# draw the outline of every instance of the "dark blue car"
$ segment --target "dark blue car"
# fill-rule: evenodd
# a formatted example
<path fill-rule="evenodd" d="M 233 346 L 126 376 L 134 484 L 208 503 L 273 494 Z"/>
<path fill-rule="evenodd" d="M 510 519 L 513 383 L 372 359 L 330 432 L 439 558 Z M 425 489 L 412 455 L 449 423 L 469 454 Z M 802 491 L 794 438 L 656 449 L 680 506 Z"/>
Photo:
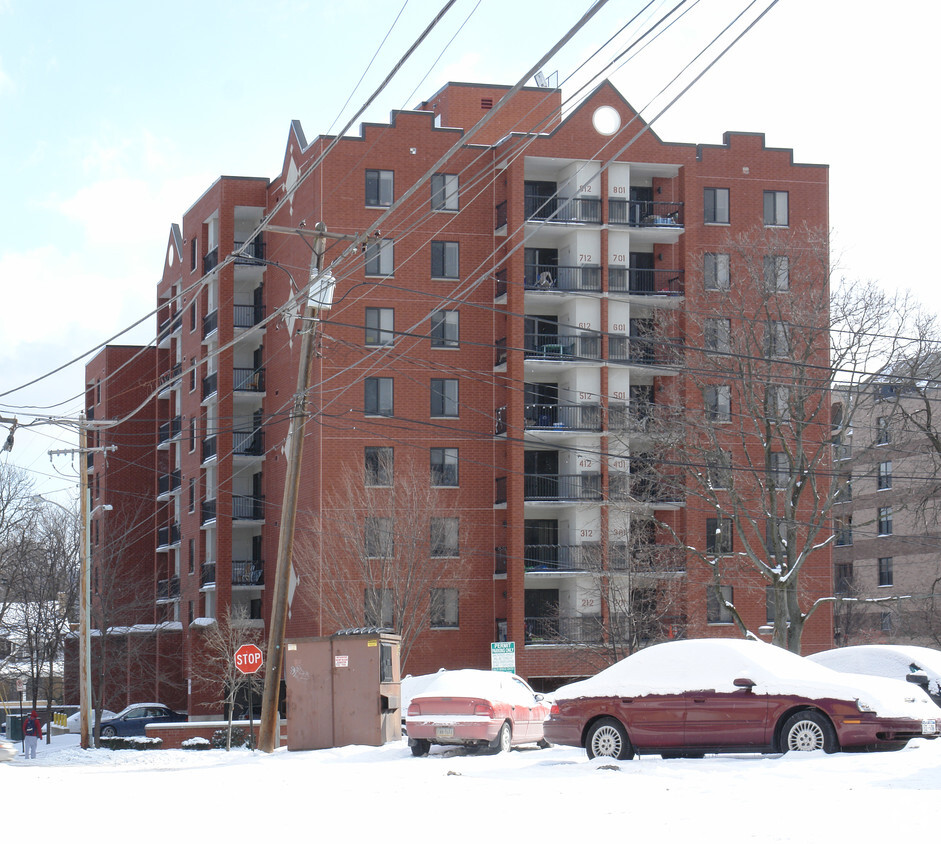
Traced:
<path fill-rule="evenodd" d="M 176 712 L 159 703 L 137 703 L 127 707 L 112 718 L 101 720 L 101 735 L 106 737 L 121 736 L 145 736 L 145 725 L 150 724 L 155 724 L 179 722 L 185 722 L 187 718 L 186 714 Z"/>

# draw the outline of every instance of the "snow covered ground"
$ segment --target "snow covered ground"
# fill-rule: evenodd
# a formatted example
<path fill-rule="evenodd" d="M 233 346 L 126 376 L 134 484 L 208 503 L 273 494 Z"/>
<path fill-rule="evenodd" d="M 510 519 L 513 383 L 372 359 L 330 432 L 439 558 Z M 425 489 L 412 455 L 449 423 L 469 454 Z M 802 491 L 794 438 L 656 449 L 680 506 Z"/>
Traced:
<path fill-rule="evenodd" d="M 450 842 L 481 841 L 496 834 L 500 840 L 571 841 L 646 840 L 712 842 L 878 842 L 902 837 L 908 841 L 936 840 L 938 833 L 937 797 L 941 790 L 941 741 L 916 740 L 901 752 L 869 754 L 806 754 L 772 757 L 751 755 L 710 757 L 700 760 L 664 760 L 652 756 L 628 761 L 588 760 L 583 751 L 568 748 L 524 749 L 497 756 L 465 756 L 462 751 L 435 748 L 427 758 L 412 757 L 405 741 L 376 748 L 358 746 L 312 752 L 188 751 L 82 751 L 71 734 L 40 746 L 38 759 L 0 764 L 0 797 L 5 807 L 4 840 L 80 841 L 94 832 L 116 841 L 165 842 L 184 834 L 187 840 L 252 840 L 270 830 L 303 840 Z"/>

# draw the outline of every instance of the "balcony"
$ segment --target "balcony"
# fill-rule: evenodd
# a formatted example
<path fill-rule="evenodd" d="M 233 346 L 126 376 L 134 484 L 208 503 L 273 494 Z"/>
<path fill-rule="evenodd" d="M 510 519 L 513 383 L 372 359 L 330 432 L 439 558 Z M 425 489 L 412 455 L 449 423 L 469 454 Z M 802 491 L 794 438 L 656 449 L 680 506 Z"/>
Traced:
<path fill-rule="evenodd" d="M 601 335 L 597 333 L 574 333 L 542 334 L 526 333 L 524 341 L 524 353 L 527 360 L 559 361 L 586 360 L 601 361 Z"/>
<path fill-rule="evenodd" d="M 218 372 L 213 372 L 202 379 L 202 400 L 204 401 L 218 392 Z"/>
<path fill-rule="evenodd" d="M 233 325 L 236 330 L 245 330 L 253 328 L 261 323 L 265 317 L 265 309 L 263 305 L 245 304 L 241 304 L 237 303 L 233 305 Z"/>
<path fill-rule="evenodd" d="M 201 447 L 201 463 L 205 463 L 213 459 L 217 456 L 217 437 L 213 435 L 202 440 Z"/>
<path fill-rule="evenodd" d="M 682 271 L 669 269 L 630 268 L 625 267 L 609 267 L 609 292 L 624 293 L 637 296 L 659 296 L 678 297 L 684 295 L 684 283 Z"/>
<path fill-rule="evenodd" d="M 218 245 L 204 255 L 203 262 L 203 273 L 204 275 L 212 271 L 219 264 L 219 249 Z"/>
<path fill-rule="evenodd" d="M 160 425 L 158 431 L 158 449 L 164 449 L 168 447 L 170 442 L 178 438 L 181 433 L 181 417 L 177 416 L 171 420 Z"/>
<path fill-rule="evenodd" d="M 216 583 L 216 562 L 203 562 L 201 566 L 200 575 L 200 584 L 202 588 Z"/>
<path fill-rule="evenodd" d="M 602 562 L 601 547 L 596 544 L 585 544 L 583 545 L 526 545 L 524 551 L 525 571 L 530 572 L 552 572 L 597 571 L 601 569 Z"/>
<path fill-rule="evenodd" d="M 180 545 L 181 539 L 180 525 L 177 522 L 171 525 L 158 528 L 157 547 L 156 551 L 165 551 Z"/>
<path fill-rule="evenodd" d="M 157 345 L 161 347 L 166 347 L 170 337 L 181 329 L 182 325 L 182 312 L 161 321 L 158 328 Z"/>
<path fill-rule="evenodd" d="M 214 499 L 203 500 L 201 504 L 200 513 L 200 523 L 203 525 L 216 520 L 217 513 L 216 500 Z"/>
<path fill-rule="evenodd" d="M 602 288 L 601 281 L 601 268 L 596 266 L 561 266 L 542 264 L 527 264 L 524 269 L 524 289 L 531 292 L 600 292 Z"/>
<path fill-rule="evenodd" d="M 239 253 L 235 260 L 236 265 L 255 265 L 264 264 L 265 254 L 265 245 L 262 234 L 258 234 L 251 242 L 241 241 L 234 241 L 234 251 Z"/>
<path fill-rule="evenodd" d="M 611 434 L 629 436 L 659 433 L 665 433 L 681 419 L 681 409 L 670 405 L 660 405 L 653 402 L 636 400 L 628 404 L 610 404 L 608 410 L 608 429 Z"/>
<path fill-rule="evenodd" d="M 179 469 L 172 472 L 160 475 L 158 479 L 158 500 L 162 500 L 168 498 L 181 488 L 181 474 Z"/>
<path fill-rule="evenodd" d="M 218 330 L 218 309 L 216 309 L 204 316 L 202 322 L 202 339 L 206 339 L 210 335 Z"/>
<path fill-rule="evenodd" d="M 264 562 L 261 560 L 233 560 L 231 564 L 232 570 L 232 585 L 245 586 L 259 586 L 264 585 Z"/>
<path fill-rule="evenodd" d="M 525 641 L 527 645 L 546 644 L 595 644 L 603 642 L 603 632 L 602 619 L 598 616 L 585 615 L 572 617 L 525 617 Z"/>
<path fill-rule="evenodd" d="M 527 193 L 525 197 L 525 217 L 527 221 L 542 222 L 601 224 L 602 209 L 601 200 L 592 198 L 577 197 L 567 198 L 555 196 L 546 197 Z"/>
<path fill-rule="evenodd" d="M 661 368 L 675 368 L 681 365 L 683 358 L 683 347 L 680 338 L 656 338 L 640 336 L 609 335 L 608 358 L 610 362 L 638 366 L 647 366 Z"/>
<path fill-rule="evenodd" d="M 166 398 L 172 390 L 179 386 L 182 370 L 182 362 L 176 362 L 169 371 L 163 373 L 160 377 L 160 382 L 158 394 L 158 398 Z"/>
<path fill-rule="evenodd" d="M 507 201 L 502 201 L 495 206 L 495 232 L 505 228 L 508 222 L 507 211 Z"/>
<path fill-rule="evenodd" d="M 530 404 L 524 406 L 524 421 L 526 430 L 571 430 L 597 432 L 602 431 L 602 417 L 600 404 Z"/>
<path fill-rule="evenodd" d="M 648 466 L 643 466 L 628 472 L 611 472 L 609 476 L 609 499 L 613 501 L 633 501 L 656 505 L 681 503 L 684 499 L 680 477 L 674 473 L 660 473 Z"/>
<path fill-rule="evenodd" d="M 233 431 L 233 456 L 260 456 L 264 455 L 264 440 L 263 431 L 259 430 L 253 431 Z"/>
<path fill-rule="evenodd" d="M 683 202 L 640 201 L 619 199 L 608 199 L 609 223 L 617 225 L 624 225 L 643 228 L 656 228 L 683 229 Z"/>
<path fill-rule="evenodd" d="M 256 368 L 258 369 L 246 368 L 233 368 L 233 390 L 239 392 L 263 393 L 265 390 L 265 368 Z"/>
<path fill-rule="evenodd" d="M 495 287 L 495 291 L 494 292 L 495 298 L 499 298 L 507 294 L 508 284 L 508 273 L 507 268 L 503 267 L 494 273 Z"/>
<path fill-rule="evenodd" d="M 232 519 L 235 521 L 264 521 L 265 515 L 265 505 L 264 496 L 233 495 L 231 500 L 232 508 Z"/>
<path fill-rule="evenodd" d="M 584 473 L 580 474 L 524 475 L 524 500 L 529 502 L 550 501 L 602 501 L 601 473 Z"/>
<path fill-rule="evenodd" d="M 180 591 L 180 577 L 176 575 L 168 579 L 158 580 L 157 585 L 157 601 L 173 601 L 179 599 Z"/>

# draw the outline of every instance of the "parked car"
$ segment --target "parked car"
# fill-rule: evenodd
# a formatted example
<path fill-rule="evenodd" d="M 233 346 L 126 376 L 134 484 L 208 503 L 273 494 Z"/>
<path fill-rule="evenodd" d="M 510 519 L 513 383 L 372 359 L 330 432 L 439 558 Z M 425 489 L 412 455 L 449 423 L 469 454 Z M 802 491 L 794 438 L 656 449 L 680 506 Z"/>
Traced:
<path fill-rule="evenodd" d="M 836 671 L 886 677 L 912 682 L 922 687 L 937 705 L 941 706 L 941 651 L 932 648 L 906 645 L 862 645 L 844 647 L 813 654 L 806 658 Z"/>
<path fill-rule="evenodd" d="M 12 760 L 17 755 L 17 747 L 11 742 L 0 738 L 0 762 Z"/>
<path fill-rule="evenodd" d="M 420 692 L 412 696 L 406 715 L 406 726 L 409 745 L 414 756 L 426 755 L 433 744 L 459 746 L 472 750 L 487 748 L 500 752 L 521 744 L 544 743 L 543 724 L 548 714 L 548 703 L 543 696 L 535 693 L 523 679 L 512 673 L 471 669 L 461 669 L 436 673 Z"/>
<path fill-rule="evenodd" d="M 937 708 L 920 688 L 891 679 L 843 675 L 777 647 L 751 640 L 704 639 L 678 641 L 655 645 L 635 653 L 589 679 L 564 686 L 553 694 L 554 702 L 544 733 L 551 743 L 585 748 L 589 757 L 607 756 L 630 760 L 636 753 L 669 756 L 700 756 L 705 753 L 744 751 L 770 752 L 902 749 L 913 737 L 937 738 L 941 725 Z"/>
<path fill-rule="evenodd" d="M 438 674 L 447 670 L 443 668 L 434 674 L 418 675 L 407 675 L 401 679 L 400 688 L 400 706 L 401 714 L 402 734 L 407 736 L 407 730 L 406 715 L 412 698 L 424 691 L 427 686 L 433 681 Z"/>
<path fill-rule="evenodd" d="M 186 714 L 177 712 L 159 703 L 137 703 L 127 707 L 112 718 L 101 721 L 101 735 L 106 737 L 119 736 L 145 735 L 145 726 L 149 724 L 170 723 L 188 720 Z"/>
<path fill-rule="evenodd" d="M 80 733 L 80 719 L 81 713 L 78 711 L 67 717 L 66 722 L 69 733 Z M 117 713 L 110 710 L 104 709 L 101 714 L 102 721 L 116 717 Z M 91 719 L 93 723 L 96 716 L 93 710 Z"/>

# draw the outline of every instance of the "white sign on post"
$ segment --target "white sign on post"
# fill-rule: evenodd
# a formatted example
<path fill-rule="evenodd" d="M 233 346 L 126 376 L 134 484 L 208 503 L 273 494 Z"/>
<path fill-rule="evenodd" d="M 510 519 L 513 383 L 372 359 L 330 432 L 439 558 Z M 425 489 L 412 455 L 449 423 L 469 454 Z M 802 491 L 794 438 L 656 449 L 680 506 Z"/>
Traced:
<path fill-rule="evenodd" d="M 510 673 L 515 673 L 515 642 L 496 642 L 491 644 L 491 669 L 495 671 L 504 671 Z"/>

